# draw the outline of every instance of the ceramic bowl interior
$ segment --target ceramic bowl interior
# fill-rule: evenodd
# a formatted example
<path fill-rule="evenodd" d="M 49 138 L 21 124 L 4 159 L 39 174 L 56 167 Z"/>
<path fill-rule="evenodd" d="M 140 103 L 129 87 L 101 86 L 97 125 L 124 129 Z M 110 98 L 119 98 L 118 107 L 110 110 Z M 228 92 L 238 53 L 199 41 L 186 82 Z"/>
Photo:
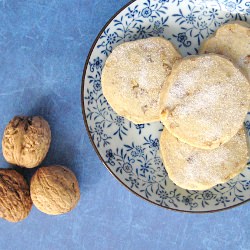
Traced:
<path fill-rule="evenodd" d="M 242 0 L 140 0 L 131 2 L 116 14 L 105 26 L 94 43 L 87 60 L 83 76 L 82 91 L 82 105 L 85 124 L 92 143 L 98 155 L 110 172 L 128 189 L 148 201 L 165 208 L 188 212 L 201 212 L 218 211 L 244 203 L 250 199 L 250 166 L 246 168 L 240 175 L 226 183 L 205 191 L 195 191 L 185 190 L 175 185 L 168 177 L 159 154 L 159 138 L 163 127 L 160 122 L 148 124 L 136 125 L 117 115 L 108 104 L 102 93 L 101 74 L 105 61 L 113 48 L 124 42 L 154 36 L 161 36 L 167 38 L 179 49 L 183 56 L 196 54 L 203 40 L 215 32 L 219 26 L 231 20 L 242 20 L 250 23 L 250 2 Z M 245 124 L 249 136 L 250 132 L 250 114 L 248 114 Z"/>

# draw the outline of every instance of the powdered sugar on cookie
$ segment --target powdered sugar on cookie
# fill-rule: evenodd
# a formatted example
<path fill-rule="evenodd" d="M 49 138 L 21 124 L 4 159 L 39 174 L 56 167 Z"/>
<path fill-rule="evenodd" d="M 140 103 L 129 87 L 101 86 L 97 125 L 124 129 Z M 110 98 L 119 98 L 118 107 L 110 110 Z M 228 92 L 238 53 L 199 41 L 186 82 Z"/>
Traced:
<path fill-rule="evenodd" d="M 127 118 L 135 123 L 146 123 L 160 120 L 160 93 L 165 81 L 172 70 L 172 66 L 176 60 L 181 58 L 181 57 L 172 44 L 167 39 L 159 38 L 150 38 L 122 44 L 117 47 L 114 50 L 107 60 L 102 75 L 102 82 L 103 92 L 109 103 L 118 114 Z"/>
<path fill-rule="evenodd" d="M 170 178 L 175 183 L 181 187 L 186 189 L 197 190 L 203 190 L 208 189 L 218 184 L 225 182 L 239 174 L 246 166 L 248 159 L 248 149 L 244 129 L 241 129 L 231 140 L 220 147 L 212 150 L 199 149 L 182 142 L 172 135 L 165 129 L 161 136 L 160 143 L 160 147 L 163 160 L 165 166 Z"/>
<path fill-rule="evenodd" d="M 161 119 L 165 126 L 180 140 L 196 147 L 211 149 L 215 148 L 228 141 L 234 136 L 242 125 L 248 110 L 250 98 L 250 89 L 248 81 L 244 75 L 228 60 L 218 55 L 210 54 L 209 55 L 193 56 L 185 58 L 174 66 L 172 73 L 167 82 L 163 93 L 161 97 L 161 106 L 162 110 Z"/>

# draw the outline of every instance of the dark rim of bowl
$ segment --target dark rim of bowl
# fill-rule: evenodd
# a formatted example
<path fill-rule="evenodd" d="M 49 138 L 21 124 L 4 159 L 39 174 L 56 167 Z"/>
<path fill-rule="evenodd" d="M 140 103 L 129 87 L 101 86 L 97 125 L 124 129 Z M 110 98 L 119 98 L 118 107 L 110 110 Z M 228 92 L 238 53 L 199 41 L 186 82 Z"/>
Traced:
<path fill-rule="evenodd" d="M 126 188 L 131 192 L 137 196 L 148 202 L 158 206 L 159 207 L 170 210 L 178 212 L 181 212 L 195 214 L 202 214 L 218 212 L 224 211 L 244 204 L 250 201 L 250 198 L 240 203 L 227 207 L 219 209 L 214 210 L 200 211 L 192 211 L 177 209 L 172 208 L 163 206 L 153 201 L 149 200 L 137 193 L 133 190 L 130 188 L 117 177 L 110 168 L 105 162 L 98 150 L 92 138 L 90 133 L 86 116 L 85 112 L 84 99 L 84 90 L 85 78 L 89 60 L 97 43 L 100 38 L 100 37 L 105 30 L 115 18 L 116 17 L 124 10 L 133 3 L 137 1 L 138 0 L 134 0 L 130 1 L 113 15 L 101 30 L 94 41 L 87 57 L 83 71 L 82 79 L 81 92 L 81 99 L 82 113 L 84 121 L 85 126 L 91 143 L 96 153 L 101 161 L 111 174 L 113 176 Z"/>

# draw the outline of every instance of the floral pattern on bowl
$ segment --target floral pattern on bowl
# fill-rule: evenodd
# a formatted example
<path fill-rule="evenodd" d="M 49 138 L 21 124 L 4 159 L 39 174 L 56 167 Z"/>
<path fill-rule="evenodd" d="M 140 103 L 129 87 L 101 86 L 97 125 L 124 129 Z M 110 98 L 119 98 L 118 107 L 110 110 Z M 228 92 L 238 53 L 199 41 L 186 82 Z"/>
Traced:
<path fill-rule="evenodd" d="M 87 60 L 83 77 L 82 96 L 83 115 L 85 120 L 86 127 L 96 152 L 109 170 L 121 183 L 134 193 L 147 200 L 162 207 L 187 212 L 199 212 L 218 211 L 244 203 L 250 199 L 250 167 L 246 167 L 245 171 L 227 183 L 205 191 L 195 191 L 185 190 L 177 186 L 169 179 L 162 162 L 159 151 L 159 138 L 163 127 L 160 122 L 156 123 L 136 125 L 117 115 L 108 104 L 102 93 L 101 80 L 101 74 L 105 61 L 114 48 L 122 42 L 155 36 L 162 36 L 172 41 L 183 55 L 196 54 L 201 43 L 221 25 L 231 20 L 239 20 L 250 22 L 250 3 L 243 0 L 191 0 L 187 1 L 181 0 L 137 0 L 130 3 L 117 14 L 104 28 L 94 44 Z M 245 123 L 248 135 L 250 135 L 250 112 Z"/>

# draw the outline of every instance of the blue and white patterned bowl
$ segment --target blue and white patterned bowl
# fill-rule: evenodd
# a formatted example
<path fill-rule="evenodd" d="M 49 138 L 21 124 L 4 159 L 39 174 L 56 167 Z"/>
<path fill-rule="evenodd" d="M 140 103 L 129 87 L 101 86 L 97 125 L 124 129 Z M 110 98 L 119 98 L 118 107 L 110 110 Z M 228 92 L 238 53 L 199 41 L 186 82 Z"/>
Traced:
<path fill-rule="evenodd" d="M 149 124 L 135 125 L 114 112 L 107 102 L 102 93 L 101 74 L 104 63 L 114 47 L 126 41 L 155 36 L 162 36 L 172 41 L 184 56 L 190 54 L 196 54 L 202 41 L 215 31 L 220 25 L 230 20 L 242 20 L 250 22 L 250 1 L 244 0 L 137 0 L 131 2 L 117 13 L 105 26 L 94 43 L 87 60 L 83 76 L 82 91 L 82 105 L 85 124 L 94 148 L 101 160 L 112 174 L 125 186 L 134 193 L 147 200 L 162 207 L 179 211 L 192 212 L 199 212 L 218 211 L 238 205 L 250 200 L 250 167 L 234 179 L 225 184 L 217 186 L 207 191 L 189 191 L 176 186 L 168 177 L 161 160 L 159 153 L 159 138 L 163 127 L 160 122 Z M 246 122 L 247 133 L 250 134 L 250 113 Z"/>

